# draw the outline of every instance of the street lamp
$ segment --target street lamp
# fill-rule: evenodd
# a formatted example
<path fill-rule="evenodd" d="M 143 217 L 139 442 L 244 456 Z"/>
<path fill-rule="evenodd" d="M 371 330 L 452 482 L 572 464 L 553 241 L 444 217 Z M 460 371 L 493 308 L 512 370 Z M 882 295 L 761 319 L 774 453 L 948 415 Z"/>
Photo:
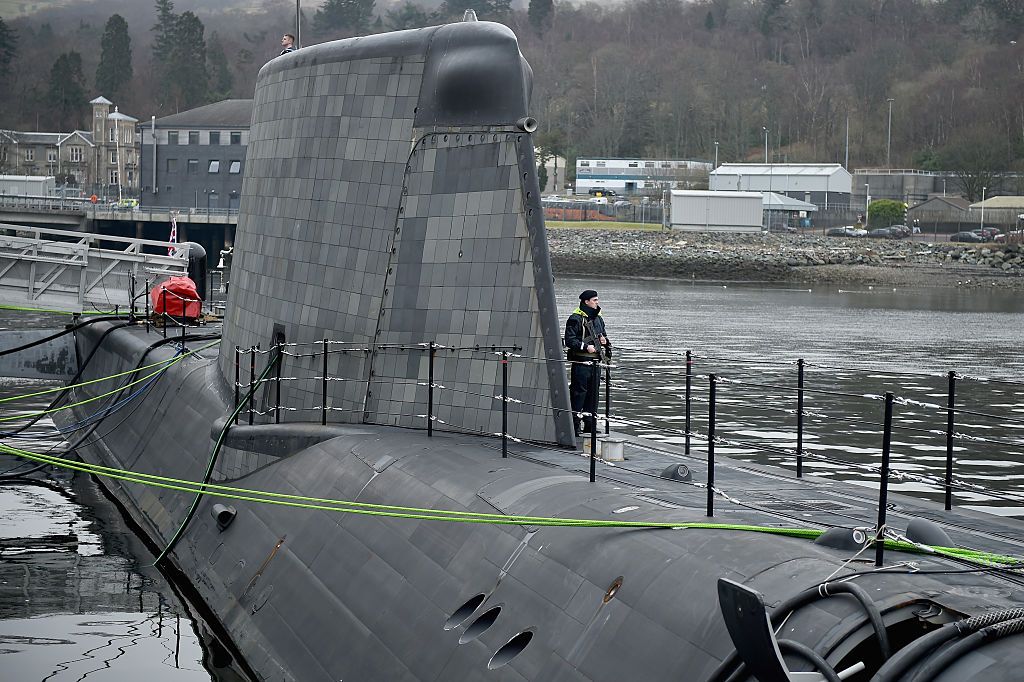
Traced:
<path fill-rule="evenodd" d="M 981 208 L 980 221 L 980 227 L 984 230 L 984 217 L 985 207 L 984 203 L 986 198 L 987 187 L 983 187 Z"/>
<path fill-rule="evenodd" d="M 769 131 L 768 131 L 767 127 L 763 126 L 763 130 L 765 139 L 765 163 L 767 164 L 769 159 L 768 152 L 768 135 Z"/>
<path fill-rule="evenodd" d="M 868 226 L 869 222 L 870 190 L 869 183 L 865 183 L 866 192 L 865 195 L 865 221 L 864 219 L 865 228 Z"/>
<path fill-rule="evenodd" d="M 892 110 L 892 105 L 894 101 L 894 98 L 887 98 L 888 106 L 888 121 L 887 142 L 887 146 L 886 167 L 890 169 L 891 134 Z"/>
<path fill-rule="evenodd" d="M 714 162 L 714 168 L 718 168 L 719 150 L 719 143 L 716 139 L 714 142 L 715 155 Z"/>

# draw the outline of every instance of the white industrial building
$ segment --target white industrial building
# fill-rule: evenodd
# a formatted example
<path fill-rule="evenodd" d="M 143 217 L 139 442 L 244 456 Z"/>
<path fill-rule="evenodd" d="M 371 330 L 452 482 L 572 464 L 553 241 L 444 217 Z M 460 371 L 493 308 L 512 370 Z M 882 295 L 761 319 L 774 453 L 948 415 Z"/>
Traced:
<path fill-rule="evenodd" d="M 760 192 L 728 191 L 674 190 L 670 192 L 670 227 L 676 229 L 705 232 L 762 232 L 764 210 L 764 197 Z"/>
<path fill-rule="evenodd" d="M 592 191 L 611 190 L 620 195 L 646 194 L 659 196 L 663 189 L 688 189 L 696 187 L 705 187 L 713 164 L 706 161 L 688 160 L 640 159 L 598 159 L 578 158 L 576 162 L 576 194 L 586 194 Z"/>
<path fill-rule="evenodd" d="M 834 207 L 846 207 L 851 203 L 852 175 L 839 164 L 724 164 L 710 172 L 709 189 L 717 190 L 772 192 L 814 204 L 824 210 Z"/>
<path fill-rule="evenodd" d="M 766 229 L 797 228 L 796 219 L 806 218 L 811 213 L 819 209 L 813 204 L 772 192 L 674 190 L 670 194 L 670 211 L 669 226 L 676 229 L 703 232 L 760 232 Z"/>

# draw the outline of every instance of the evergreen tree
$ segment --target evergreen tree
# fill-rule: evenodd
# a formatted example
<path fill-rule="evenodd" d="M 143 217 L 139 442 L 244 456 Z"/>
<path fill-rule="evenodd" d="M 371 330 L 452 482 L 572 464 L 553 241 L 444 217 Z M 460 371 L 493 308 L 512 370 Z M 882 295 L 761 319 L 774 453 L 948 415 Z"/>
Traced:
<path fill-rule="evenodd" d="M 528 7 L 528 18 L 530 23 L 538 34 L 542 35 L 549 27 L 554 13 L 554 0 L 530 0 Z"/>
<path fill-rule="evenodd" d="M 204 26 L 199 18 L 190 11 L 186 11 L 177 18 L 174 25 L 173 34 L 175 39 L 169 62 L 169 85 L 179 110 L 191 108 L 208 102 L 209 84 L 209 76 L 206 64 L 206 45 L 204 37 Z"/>
<path fill-rule="evenodd" d="M 152 60 L 154 76 L 159 86 L 158 91 L 166 93 L 170 87 L 171 73 L 171 58 L 176 42 L 175 34 L 177 17 L 173 12 L 174 6 L 172 0 L 156 0 L 157 21 L 151 29 L 154 35 L 152 47 Z"/>
<path fill-rule="evenodd" d="M 361 35 L 367 33 L 373 16 L 374 0 L 326 0 L 314 17 L 314 25 L 316 30 L 322 33 L 339 30 L 350 32 L 355 35 Z"/>
<path fill-rule="evenodd" d="M 219 34 L 215 31 L 211 36 L 207 44 L 208 69 L 212 79 L 210 98 L 215 101 L 230 98 L 233 86 L 233 79 Z"/>
<path fill-rule="evenodd" d="M 16 49 L 18 40 L 16 32 L 12 29 L 8 27 L 0 16 L 0 82 L 5 82 L 10 74 L 10 65 L 16 55 Z"/>
<path fill-rule="evenodd" d="M 118 100 L 133 77 L 131 45 L 127 22 L 119 14 L 114 14 L 107 21 L 101 43 L 101 52 L 100 61 L 97 67 L 95 83 L 98 92 L 114 101 Z"/>
<path fill-rule="evenodd" d="M 47 99 L 54 115 L 56 126 L 61 130 L 71 130 L 80 124 L 80 115 L 86 101 L 86 81 L 82 68 L 82 58 L 78 52 L 72 51 L 60 54 L 51 69 Z"/>
<path fill-rule="evenodd" d="M 424 27 L 428 25 L 430 21 L 428 14 L 418 5 L 410 1 L 408 1 L 396 9 L 392 10 L 387 10 L 385 14 L 385 22 L 387 27 L 392 30 L 400 30 Z"/>

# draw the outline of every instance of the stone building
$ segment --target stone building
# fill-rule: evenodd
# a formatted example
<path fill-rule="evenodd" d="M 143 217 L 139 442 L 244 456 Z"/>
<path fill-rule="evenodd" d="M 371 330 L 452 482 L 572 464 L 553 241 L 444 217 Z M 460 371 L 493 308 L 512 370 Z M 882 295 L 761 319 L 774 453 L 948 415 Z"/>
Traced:
<path fill-rule="evenodd" d="M 31 132 L 0 130 L 0 174 L 55 177 L 59 187 L 85 195 L 95 194 L 106 199 L 139 196 L 139 154 L 135 131 L 136 119 L 120 112 L 109 100 L 101 96 L 91 100 L 91 124 L 89 130 L 76 130 L 69 132 Z"/>

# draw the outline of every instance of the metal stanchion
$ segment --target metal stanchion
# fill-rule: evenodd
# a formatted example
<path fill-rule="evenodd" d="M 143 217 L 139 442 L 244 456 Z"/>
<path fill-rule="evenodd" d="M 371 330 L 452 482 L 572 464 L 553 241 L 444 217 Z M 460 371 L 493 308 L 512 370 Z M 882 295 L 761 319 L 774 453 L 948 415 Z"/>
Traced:
<path fill-rule="evenodd" d="M 948 377 L 947 418 L 946 441 L 945 495 L 945 510 L 951 510 L 952 500 L 952 484 L 955 412 L 956 371 L 949 371 Z"/>
<path fill-rule="evenodd" d="M 254 420 L 254 404 L 253 400 L 255 396 L 255 367 L 256 347 L 250 347 L 250 365 L 249 400 L 249 408 L 248 421 L 249 425 L 252 425 Z"/>
<path fill-rule="evenodd" d="M 805 365 L 804 361 L 801 357 L 797 362 L 798 368 L 797 412 L 796 457 L 796 475 L 798 478 L 802 477 L 803 471 L 803 433 L 804 415 L 803 411 L 804 397 L 804 369 Z"/>
<path fill-rule="evenodd" d="M 715 473 L 714 448 L 715 437 L 716 403 L 716 374 L 709 374 L 709 396 L 708 415 L 707 480 L 706 514 L 709 518 L 714 516 L 714 495 Z"/>
<path fill-rule="evenodd" d="M 502 457 L 507 459 L 507 439 L 508 423 L 507 419 L 508 393 L 508 351 L 502 353 Z"/>
<path fill-rule="evenodd" d="M 888 483 L 890 464 L 890 455 L 893 402 L 894 396 L 892 392 L 885 392 L 885 399 L 881 469 L 880 478 L 880 486 L 878 504 L 878 522 L 875 537 L 875 564 L 877 568 L 883 566 L 884 550 L 884 528 L 886 521 Z"/>
<path fill-rule="evenodd" d="M 161 291 L 162 303 L 163 312 L 162 310 L 163 330 L 163 337 L 166 338 L 167 334 L 167 317 L 166 295 L 167 293 L 166 288 L 162 287 Z"/>
<path fill-rule="evenodd" d="M 692 355 L 690 350 L 686 350 L 686 357 L 685 397 L 684 454 L 689 455 L 690 451 L 691 415 L 691 390 L 692 368 Z"/>
<path fill-rule="evenodd" d="M 146 282 L 146 302 L 145 306 L 146 328 L 147 335 L 150 331 L 150 289 L 149 280 L 147 277 Z"/>
<path fill-rule="evenodd" d="M 130 300 L 129 317 L 129 323 L 133 325 L 135 324 L 135 313 L 136 303 L 135 299 L 136 277 L 134 272 L 129 272 L 129 296 Z"/>
<path fill-rule="evenodd" d="M 435 344 L 432 340 L 429 345 L 428 384 L 427 436 L 432 438 L 433 432 L 433 421 L 434 415 L 433 411 L 434 397 L 434 371 L 436 350 Z"/>
<path fill-rule="evenodd" d="M 240 348 L 237 344 L 235 347 L 235 356 L 234 361 L 235 369 L 234 392 L 234 403 L 237 411 L 240 401 L 239 390 L 240 388 Z M 234 422 L 237 426 L 238 420 L 238 413 L 236 410 L 234 417 Z"/>
<path fill-rule="evenodd" d="M 597 398 L 599 390 L 599 361 L 595 359 L 591 361 L 591 385 L 589 394 L 593 398 L 584 406 L 590 415 L 590 436 L 591 440 L 590 463 L 590 473 L 589 478 L 590 482 L 595 482 L 596 478 L 597 436 L 596 410 L 597 406 Z"/>
<path fill-rule="evenodd" d="M 323 346 L 322 359 L 322 397 L 321 420 L 322 425 L 326 425 L 327 421 L 327 399 L 328 389 L 327 384 L 328 362 L 328 339 L 324 338 L 322 342 Z"/>
<path fill-rule="evenodd" d="M 283 357 L 281 344 L 279 343 L 275 346 L 277 351 L 276 356 L 276 365 L 275 410 L 275 424 L 280 424 L 281 393 L 281 368 Z"/>

